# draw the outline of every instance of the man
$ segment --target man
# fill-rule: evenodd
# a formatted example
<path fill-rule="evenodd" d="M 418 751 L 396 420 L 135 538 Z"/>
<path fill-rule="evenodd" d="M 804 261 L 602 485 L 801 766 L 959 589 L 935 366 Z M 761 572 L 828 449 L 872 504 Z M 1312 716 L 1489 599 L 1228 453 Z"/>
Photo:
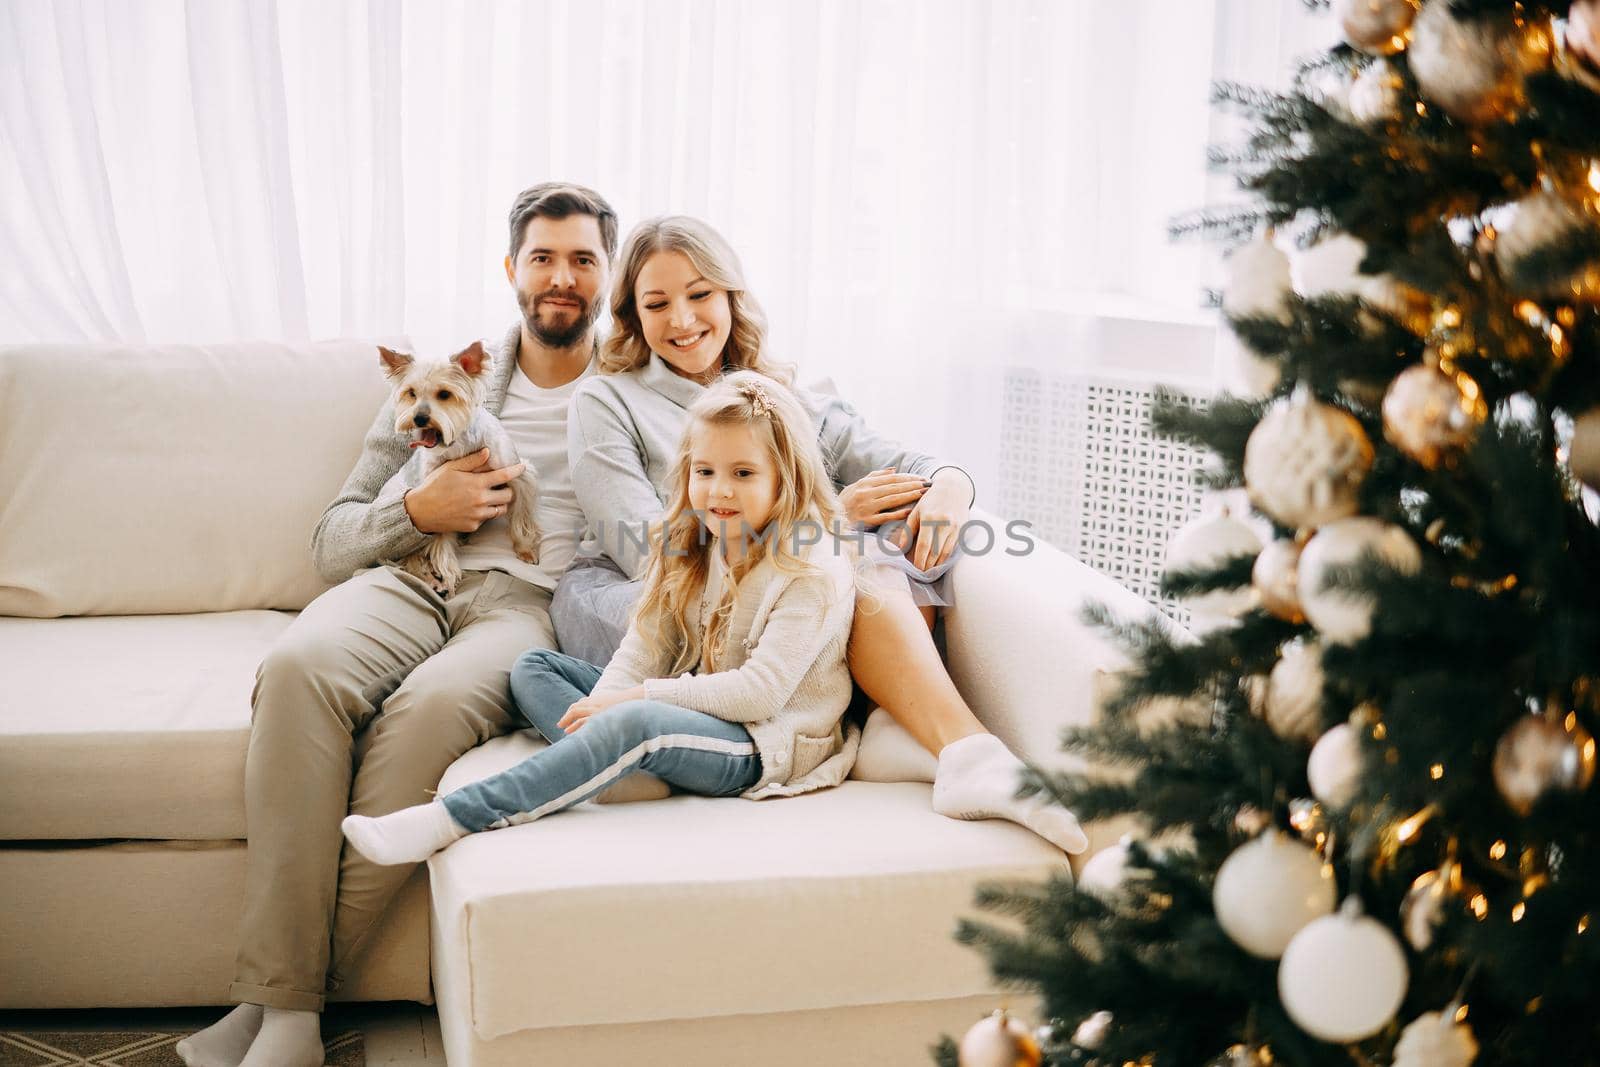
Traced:
<path fill-rule="evenodd" d="M 573 555 L 583 520 L 575 501 L 567 459 L 566 404 L 578 381 L 595 370 L 595 327 L 617 242 L 617 215 L 598 193 L 567 183 L 544 183 L 522 192 L 511 209 L 505 270 L 522 312 L 497 348 L 485 406 L 499 416 L 539 479 L 538 523 L 544 533 L 539 564 L 524 563 L 512 551 L 504 517 L 521 465 L 489 470 L 486 451 L 442 465 L 415 488 L 394 477 L 410 456 L 406 439 L 395 431 L 393 404 L 384 404 L 367 435 L 362 457 L 312 535 L 316 567 L 329 581 L 343 581 L 304 609 L 258 669 L 245 783 L 248 837 L 246 901 L 231 998 L 242 1003 L 221 1021 L 177 1045 L 190 1067 L 321 1065 L 320 1013 L 326 993 L 336 991 L 392 898 L 415 868 L 376 866 L 344 846 L 339 824 L 347 813 L 382 815 L 426 800 L 450 764 L 466 750 L 513 728 L 507 679 L 512 662 L 527 648 L 557 646 L 548 611 L 555 583 Z M 388 562 L 424 546 L 425 535 L 448 531 L 476 534 L 459 552 L 463 578 L 448 600 Z"/>

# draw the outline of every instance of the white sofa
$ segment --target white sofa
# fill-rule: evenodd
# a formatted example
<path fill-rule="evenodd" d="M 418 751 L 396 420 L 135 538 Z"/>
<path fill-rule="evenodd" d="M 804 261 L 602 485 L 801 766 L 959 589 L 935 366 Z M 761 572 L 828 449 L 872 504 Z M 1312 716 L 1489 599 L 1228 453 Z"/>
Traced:
<path fill-rule="evenodd" d="M 205 347 L 19 346 L 0 351 L 0 1009 L 224 1004 L 240 911 L 245 853 L 242 777 L 255 664 L 299 608 L 324 588 L 309 565 L 308 532 L 354 462 L 383 385 L 370 344 L 247 345 Z M 1059 871 L 1064 858 L 1028 832 L 1002 822 L 960 823 L 932 814 L 926 783 L 851 781 L 833 791 L 767 802 L 680 797 L 647 803 L 584 806 L 544 821 L 463 840 L 437 856 L 406 885 L 339 999 L 436 1001 L 452 1065 L 588 1063 L 927 1064 L 927 1045 L 1002 1002 L 980 957 L 950 938 L 980 882 Z M 1145 602 L 1042 543 L 1029 556 L 977 555 L 958 566 L 947 629 L 951 674 L 988 726 L 1028 758 L 1058 764 L 1058 729 L 1090 718 L 1097 674 L 1121 666 L 1121 657 L 1078 618 L 1084 599 L 1105 600 L 1126 616 L 1148 613 Z M 446 773 L 446 789 L 510 764 L 543 742 L 515 733 L 467 754 Z M 1090 827 L 1097 848 L 1116 830 Z"/>

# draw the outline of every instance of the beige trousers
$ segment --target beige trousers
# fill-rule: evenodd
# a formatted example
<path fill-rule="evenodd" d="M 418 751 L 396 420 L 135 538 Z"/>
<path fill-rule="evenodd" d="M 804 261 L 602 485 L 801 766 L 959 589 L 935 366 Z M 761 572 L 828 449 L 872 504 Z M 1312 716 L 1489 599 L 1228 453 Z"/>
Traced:
<path fill-rule="evenodd" d="M 452 597 L 443 601 L 421 581 L 389 566 L 357 574 L 309 604 L 275 644 L 258 669 L 245 776 L 248 847 L 246 901 L 230 999 L 285 1009 L 319 1011 L 397 891 L 415 871 L 412 866 L 377 866 L 346 845 L 338 825 L 348 812 L 376 816 L 429 800 L 447 767 L 466 750 L 516 727 L 510 715 L 509 671 L 519 654 L 533 647 L 556 647 L 549 615 L 550 593 L 498 571 L 467 572 Z"/>

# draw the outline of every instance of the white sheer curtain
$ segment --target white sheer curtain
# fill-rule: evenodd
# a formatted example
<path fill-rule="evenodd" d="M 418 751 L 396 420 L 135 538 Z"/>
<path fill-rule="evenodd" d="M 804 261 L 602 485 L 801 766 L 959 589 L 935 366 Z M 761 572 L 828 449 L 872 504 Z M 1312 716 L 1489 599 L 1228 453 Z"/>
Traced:
<path fill-rule="evenodd" d="M 886 429 L 986 470 L 999 416 L 997 369 L 1012 363 L 1118 368 L 1183 377 L 1210 375 L 1210 331 L 1197 305 L 1210 253 L 1166 243 L 1167 217 L 1207 198 L 1208 81 L 1248 60 L 1267 72 L 1280 67 L 1287 0 L 856 0 L 548 0 L 536 3 L 278 0 L 0 0 L 0 342 L 32 339 L 157 341 L 407 334 L 427 350 L 494 333 L 515 313 L 501 272 L 507 207 L 520 188 L 556 176 L 591 184 L 611 199 L 627 224 L 652 213 L 703 215 L 731 238 L 772 321 L 774 346 L 809 378 L 828 376 Z"/>

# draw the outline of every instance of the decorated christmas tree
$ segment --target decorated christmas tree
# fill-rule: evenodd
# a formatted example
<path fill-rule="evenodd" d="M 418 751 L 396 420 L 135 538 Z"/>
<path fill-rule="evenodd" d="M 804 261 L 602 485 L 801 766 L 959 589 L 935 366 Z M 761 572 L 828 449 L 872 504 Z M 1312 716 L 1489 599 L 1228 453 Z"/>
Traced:
<path fill-rule="evenodd" d="M 1245 389 L 1200 410 L 1170 402 L 1156 414 L 1157 429 L 1210 450 L 1218 499 L 1231 503 L 1182 531 L 1169 550 L 1167 586 L 1195 609 L 1193 633 L 1100 617 L 1135 661 L 1096 727 L 1071 731 L 1064 744 L 1096 770 L 1041 773 L 1035 783 L 1086 820 L 1137 815 L 1140 831 L 1090 860 L 1078 881 L 988 888 L 958 936 L 986 953 L 995 976 L 1039 1000 L 1040 1019 L 988 1019 L 936 1053 L 944 1064 L 1248 1065 L 1445 1067 L 1600 1063 L 1600 788 L 1592 787 L 1600 722 L 1600 496 L 1600 342 L 1600 0 L 1345 0 L 1330 5 L 1344 42 L 1305 63 L 1289 92 L 1220 87 L 1218 101 L 1249 116 L 1249 136 L 1216 156 L 1243 189 L 1238 207 L 1202 212 L 1175 228 L 1232 245 L 1221 312 L 1241 346 Z"/>

